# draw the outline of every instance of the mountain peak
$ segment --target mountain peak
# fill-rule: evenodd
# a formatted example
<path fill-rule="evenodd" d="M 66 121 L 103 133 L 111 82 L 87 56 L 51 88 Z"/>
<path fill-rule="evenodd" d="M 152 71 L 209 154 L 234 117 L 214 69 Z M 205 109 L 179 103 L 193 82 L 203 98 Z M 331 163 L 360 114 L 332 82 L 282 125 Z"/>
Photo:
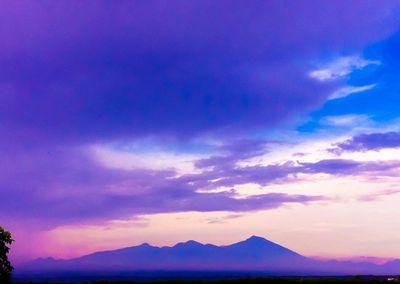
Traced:
<path fill-rule="evenodd" d="M 177 243 L 174 247 L 195 247 L 202 246 L 204 245 L 198 242 L 193 240 L 189 240 L 189 241 Z"/>
<path fill-rule="evenodd" d="M 255 251 L 262 249 L 274 250 L 275 252 L 278 251 L 281 253 L 295 253 L 288 249 L 277 244 L 262 237 L 256 236 L 254 235 L 245 240 L 231 245 L 232 246 L 246 247 L 248 249 L 257 250 Z"/>
<path fill-rule="evenodd" d="M 198 242 L 193 240 L 188 240 L 188 241 L 184 243 L 189 244 L 202 244 Z"/>
<path fill-rule="evenodd" d="M 240 243 L 246 244 L 263 245 L 267 244 L 271 245 L 274 244 L 274 243 L 262 237 L 253 235 L 254 236 L 252 236 L 241 242 Z"/>
<path fill-rule="evenodd" d="M 259 242 L 260 241 L 264 241 L 262 242 L 268 241 L 268 240 L 262 237 L 254 235 L 252 235 L 252 236 L 245 240 L 246 241 L 253 241 L 251 242 L 255 241 Z"/>

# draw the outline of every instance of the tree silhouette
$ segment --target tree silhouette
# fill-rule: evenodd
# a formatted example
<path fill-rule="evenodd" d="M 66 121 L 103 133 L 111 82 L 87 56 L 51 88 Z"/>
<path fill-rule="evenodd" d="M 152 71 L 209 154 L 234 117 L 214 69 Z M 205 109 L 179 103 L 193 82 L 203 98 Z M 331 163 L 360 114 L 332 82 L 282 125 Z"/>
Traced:
<path fill-rule="evenodd" d="M 10 283 L 11 277 L 11 273 L 13 269 L 13 267 L 8 259 L 7 253 L 8 254 L 10 249 L 8 245 L 11 245 L 13 241 L 12 237 L 10 232 L 6 231 L 4 228 L 0 227 L 0 283 Z"/>

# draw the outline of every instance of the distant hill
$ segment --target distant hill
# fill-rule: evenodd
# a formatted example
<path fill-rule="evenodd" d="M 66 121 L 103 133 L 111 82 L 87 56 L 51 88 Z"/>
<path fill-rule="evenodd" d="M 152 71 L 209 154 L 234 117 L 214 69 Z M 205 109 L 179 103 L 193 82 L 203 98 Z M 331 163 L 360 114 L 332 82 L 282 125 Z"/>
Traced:
<path fill-rule="evenodd" d="M 208 274 L 219 273 L 227 276 L 244 273 L 248 275 L 370 275 L 387 275 L 400 274 L 400 259 L 381 265 L 370 263 L 358 263 L 347 261 L 319 261 L 305 257 L 293 251 L 261 237 L 253 236 L 243 241 L 225 246 L 218 246 L 191 241 L 177 244 L 171 247 L 157 247 L 147 244 L 114 250 L 98 252 L 77 258 L 66 260 L 57 260 L 52 258 L 38 259 L 17 267 L 15 276 L 43 275 L 49 276 L 64 275 L 122 275 L 152 275 L 152 271 L 160 277 L 180 272 L 187 276 L 196 275 L 200 276 Z"/>

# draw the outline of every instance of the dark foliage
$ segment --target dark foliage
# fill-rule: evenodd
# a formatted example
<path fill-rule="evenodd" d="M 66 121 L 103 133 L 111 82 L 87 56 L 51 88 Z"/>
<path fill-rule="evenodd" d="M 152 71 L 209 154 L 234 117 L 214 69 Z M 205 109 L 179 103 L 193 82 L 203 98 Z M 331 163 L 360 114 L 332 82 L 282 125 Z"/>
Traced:
<path fill-rule="evenodd" d="M 10 248 L 8 246 L 12 244 L 13 240 L 10 232 L 7 231 L 0 227 L 0 282 L 1 284 L 6 283 L 10 283 L 11 277 L 11 273 L 13 269 L 13 267 L 10 262 L 7 255 L 8 255 Z"/>

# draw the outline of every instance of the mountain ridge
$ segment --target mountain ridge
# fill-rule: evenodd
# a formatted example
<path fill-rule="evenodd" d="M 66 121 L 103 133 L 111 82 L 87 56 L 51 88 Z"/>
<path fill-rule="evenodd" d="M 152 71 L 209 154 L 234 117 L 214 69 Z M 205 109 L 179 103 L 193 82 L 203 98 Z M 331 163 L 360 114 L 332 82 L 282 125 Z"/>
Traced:
<path fill-rule="evenodd" d="M 218 246 L 211 244 L 205 244 L 192 240 L 178 243 L 172 246 L 153 246 L 147 243 L 113 250 L 106 250 L 70 259 L 58 259 L 48 258 L 36 259 L 16 268 L 16 275 L 28 275 L 34 273 L 53 274 L 70 272 L 91 274 L 102 273 L 120 273 L 125 272 L 134 273 L 140 271 L 160 271 L 169 272 L 178 271 L 187 272 L 191 271 L 202 272 L 247 272 L 257 274 L 280 275 L 349 275 L 353 274 L 378 275 L 400 274 L 400 260 L 394 260 L 382 265 L 363 262 L 337 261 L 333 260 L 323 261 L 309 258 L 278 244 L 258 236 L 251 236 L 245 240 L 228 245 Z"/>

